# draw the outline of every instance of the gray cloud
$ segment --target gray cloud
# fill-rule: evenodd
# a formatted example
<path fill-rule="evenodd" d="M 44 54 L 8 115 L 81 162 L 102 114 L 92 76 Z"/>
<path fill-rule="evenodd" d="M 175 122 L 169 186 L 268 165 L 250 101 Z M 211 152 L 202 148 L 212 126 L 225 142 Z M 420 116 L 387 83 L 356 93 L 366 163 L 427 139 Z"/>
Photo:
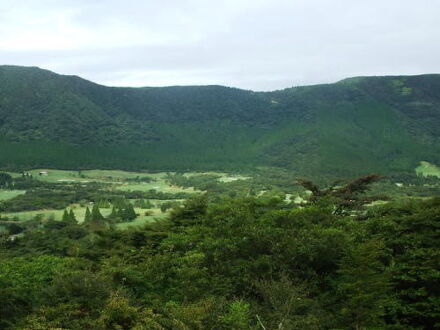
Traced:
<path fill-rule="evenodd" d="M 380 0 L 361 1 L 351 0 L 228 0 L 215 1 L 191 0 L 131 1 L 103 0 L 57 0 L 23 1 L 1 0 L 0 5 L 0 63 L 38 66 L 66 74 L 75 74 L 102 84 L 123 86 L 151 86 L 199 84 L 220 84 L 258 90 L 269 90 L 304 84 L 330 82 L 356 75 L 411 74 L 440 72 L 440 22 L 438 18 L 440 3 L 436 0 Z"/>

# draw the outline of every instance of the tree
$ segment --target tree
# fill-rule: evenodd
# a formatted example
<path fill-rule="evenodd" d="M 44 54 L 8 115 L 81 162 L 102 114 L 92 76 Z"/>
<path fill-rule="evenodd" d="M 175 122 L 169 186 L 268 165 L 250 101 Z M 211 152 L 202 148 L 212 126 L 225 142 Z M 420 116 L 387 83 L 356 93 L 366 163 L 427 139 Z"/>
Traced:
<path fill-rule="evenodd" d="M 100 221 L 104 219 L 104 218 L 100 212 L 99 208 L 97 204 L 94 204 L 92 209 L 91 216 L 91 220 L 94 221 Z"/>
<path fill-rule="evenodd" d="M 12 182 L 12 178 L 9 174 L 4 172 L 0 172 L 0 187 L 5 186 Z"/>
<path fill-rule="evenodd" d="M 109 218 L 114 219 L 118 217 L 119 216 L 117 210 L 115 206 L 113 206 L 112 209 L 111 214 L 110 212 Z"/>
<path fill-rule="evenodd" d="M 221 320 L 226 327 L 230 329 L 249 329 L 250 319 L 251 315 L 250 310 L 250 305 L 242 300 L 235 300 L 229 304 L 227 312 L 224 316 L 221 317 Z"/>
<path fill-rule="evenodd" d="M 77 222 L 76 217 L 72 209 L 70 209 L 69 215 L 69 219 L 71 222 L 75 222 L 75 223 Z"/>
<path fill-rule="evenodd" d="M 68 212 L 67 209 L 65 209 L 62 217 L 62 221 L 64 222 L 68 222 L 70 221 L 70 217 Z"/>
<path fill-rule="evenodd" d="M 137 216 L 137 215 L 134 210 L 133 205 L 130 203 L 129 202 L 124 210 L 124 219 L 129 220 L 134 220 Z"/>
<path fill-rule="evenodd" d="M 96 323 L 95 327 L 101 329 L 142 329 L 161 330 L 165 329 L 158 321 L 158 316 L 154 314 L 151 310 L 143 309 L 139 307 L 133 306 L 130 304 L 129 300 L 118 292 L 113 292 L 107 301 L 105 307 L 101 310 L 100 315 Z"/>
<path fill-rule="evenodd" d="M 264 323 L 271 329 L 323 329 L 320 325 L 320 319 L 324 312 L 320 307 L 317 300 L 310 297 L 309 292 L 310 288 L 307 282 L 292 281 L 287 274 L 282 274 L 278 280 L 262 280 L 255 283 L 257 291 L 261 297 L 263 306 L 262 311 L 266 314 L 264 318 Z"/>
<path fill-rule="evenodd" d="M 307 190 L 311 191 L 311 195 L 309 199 L 310 203 L 319 204 L 323 202 L 327 204 L 331 204 L 335 206 L 334 214 L 342 214 L 344 211 L 358 208 L 367 202 L 374 200 L 374 198 L 367 198 L 362 196 L 368 189 L 371 184 L 381 179 L 380 175 L 372 174 L 370 175 L 364 176 L 350 182 L 342 186 L 339 186 L 340 181 L 336 181 L 329 186 L 328 188 L 322 189 L 311 181 L 303 179 L 300 179 L 296 182 Z"/>
<path fill-rule="evenodd" d="M 337 289 L 342 302 L 339 315 L 343 317 L 342 323 L 346 326 L 350 325 L 357 330 L 362 329 L 379 328 L 383 326 L 383 322 L 382 317 L 385 313 L 385 309 L 389 300 L 390 280 L 389 272 L 385 268 L 381 260 L 384 256 L 384 243 L 381 241 L 373 240 L 367 242 L 358 244 L 349 250 L 341 262 L 341 266 L 338 272 L 340 276 L 338 280 Z"/>
<path fill-rule="evenodd" d="M 439 303 L 440 289 L 440 271 L 438 266 L 440 262 L 439 237 L 440 209 L 440 197 L 425 201 L 408 200 L 403 203 L 391 203 L 380 208 L 376 212 L 372 212 L 371 217 L 366 222 L 369 230 L 369 234 L 383 239 L 392 254 L 391 282 L 397 302 L 389 312 L 389 318 L 396 320 L 406 329 L 433 329 L 439 326 L 440 314 Z"/>
<path fill-rule="evenodd" d="M 91 212 L 90 211 L 88 207 L 86 207 L 84 222 L 88 222 L 92 220 Z"/>

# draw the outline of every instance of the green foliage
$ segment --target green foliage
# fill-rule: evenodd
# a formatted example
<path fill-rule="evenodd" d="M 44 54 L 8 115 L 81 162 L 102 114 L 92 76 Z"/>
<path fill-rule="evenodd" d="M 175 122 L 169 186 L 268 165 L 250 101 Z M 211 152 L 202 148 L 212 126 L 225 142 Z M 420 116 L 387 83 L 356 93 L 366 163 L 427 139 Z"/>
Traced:
<path fill-rule="evenodd" d="M 63 222 L 70 223 L 76 223 L 76 218 L 74 213 L 72 209 L 71 208 L 68 212 L 66 208 L 63 213 L 62 220 Z"/>
<path fill-rule="evenodd" d="M 154 205 L 150 200 L 140 199 L 141 200 L 137 200 L 134 202 L 134 206 L 139 208 L 146 209 L 150 209 L 154 207 Z"/>
<path fill-rule="evenodd" d="M 62 209 L 74 203 L 86 200 L 93 201 L 96 197 L 97 190 L 99 189 L 98 185 L 93 184 L 83 187 L 76 185 L 51 184 L 43 183 L 43 187 L 32 187 L 23 194 L 18 195 L 11 199 L 1 202 L 0 203 L 0 210 L 5 211 L 12 212 L 43 209 Z M 40 183 L 35 184 L 39 185 Z"/>
<path fill-rule="evenodd" d="M 178 202 L 168 201 L 170 202 L 167 202 L 161 203 L 160 208 L 161 212 L 165 212 L 172 208 L 177 207 L 181 204 Z"/>
<path fill-rule="evenodd" d="M 40 217 L 20 224 L 22 231 L 17 237 L 6 233 L 0 234 L 0 296 L 2 303 L 0 327 L 7 329 L 295 329 L 430 329 L 437 327 L 439 300 L 439 278 L 438 226 L 440 222 L 440 199 L 434 198 L 425 200 L 399 201 L 376 207 L 365 207 L 362 202 L 350 204 L 345 212 L 335 212 L 334 206 L 347 199 L 364 200 L 366 188 L 372 181 L 362 178 L 345 185 L 322 189 L 309 182 L 309 186 L 318 198 L 313 202 L 298 206 L 286 203 L 279 191 L 253 196 L 238 191 L 236 196 L 204 194 L 189 199 L 172 209 L 168 218 L 142 227 L 120 230 L 108 222 L 120 212 L 133 211 L 132 203 L 120 196 L 102 196 L 98 200 L 110 200 L 113 208 L 109 221 L 101 216 L 96 202 L 83 225 L 70 220 L 72 212 L 65 210 L 64 221 L 48 220 Z M 333 201 L 323 200 L 322 191 L 327 191 Z M 264 179 L 251 184 L 258 191 Z M 286 176 L 272 172 L 281 182 Z"/>
<path fill-rule="evenodd" d="M 221 319 L 224 324 L 226 328 L 240 330 L 249 329 L 250 321 L 251 317 L 250 312 L 250 305 L 243 301 L 238 300 L 230 303 L 228 307 L 228 311 Z"/>
<path fill-rule="evenodd" d="M 62 217 L 62 221 L 67 221 L 65 222 L 69 221 L 70 217 L 69 218 L 69 214 L 67 210 L 64 210 L 63 216 Z"/>
<path fill-rule="evenodd" d="M 438 268 L 440 261 L 440 254 L 438 248 L 439 238 L 438 234 L 440 219 L 440 200 L 438 197 L 424 202 L 407 201 L 384 206 L 371 213 L 371 217 L 367 224 L 369 230 L 373 236 L 382 239 L 390 250 L 392 255 L 391 282 L 398 300 L 389 313 L 405 327 L 417 327 L 422 325 L 426 329 L 438 327 L 439 311 L 439 302 L 440 272 Z"/>
<path fill-rule="evenodd" d="M 341 266 L 338 272 L 339 276 L 337 286 L 337 292 L 343 297 L 344 301 L 341 307 L 340 314 L 343 319 L 343 323 L 355 329 L 370 328 L 380 328 L 384 326 L 382 318 L 385 312 L 390 295 L 390 279 L 389 272 L 381 261 L 385 257 L 383 241 L 369 241 L 354 246 L 352 250 L 347 251 L 347 253 L 341 261 Z"/>
<path fill-rule="evenodd" d="M 334 84 L 300 87 L 271 92 L 255 92 L 217 86 L 199 86 L 131 89 L 103 87 L 76 77 L 63 76 L 35 68 L 1 66 L 0 71 L 0 167 L 31 168 L 41 167 L 76 168 L 104 168 L 180 170 L 202 170 L 217 169 L 230 170 L 251 169 L 262 165 L 289 168 L 304 176 L 313 176 L 317 173 L 334 178 L 358 175 L 366 172 L 386 174 L 412 171 L 422 159 L 440 165 L 439 132 L 440 79 L 438 75 L 429 75 L 405 77 L 377 77 L 350 79 Z M 203 178 L 186 178 L 199 186 L 204 186 Z M 136 182 L 149 182 L 149 177 L 139 177 Z"/>
<path fill-rule="evenodd" d="M 378 175 L 372 174 L 354 180 L 342 186 L 337 186 L 341 181 L 337 181 L 331 184 L 329 188 L 321 189 L 315 184 L 310 181 L 302 179 L 297 182 L 311 193 L 309 200 L 312 203 L 323 206 L 330 206 L 334 208 L 333 213 L 338 214 L 343 214 L 343 213 L 354 209 L 358 209 L 367 202 L 371 202 L 375 198 L 366 198 L 363 194 L 369 189 L 371 184 L 382 178 Z"/>
<path fill-rule="evenodd" d="M 97 204 L 94 204 L 92 208 L 91 214 L 90 216 L 90 220 L 98 222 L 104 220 L 104 218 L 100 212 L 99 207 Z"/>
<path fill-rule="evenodd" d="M 136 219 L 137 215 L 132 204 L 129 202 L 125 200 L 117 200 L 119 201 L 115 201 L 115 202 L 110 215 L 109 214 L 109 219 L 110 219 L 114 222 L 127 222 L 132 221 Z"/>
<path fill-rule="evenodd" d="M 262 300 L 261 307 L 262 311 L 266 316 L 261 322 L 270 329 L 274 328 L 297 329 L 320 329 L 323 322 L 325 311 L 321 309 L 318 302 L 310 296 L 310 294 L 307 283 L 298 281 L 294 282 L 286 274 L 282 274 L 278 280 L 263 280 L 259 281 L 255 284 L 258 294 Z"/>
<path fill-rule="evenodd" d="M 0 299 L 2 302 L 2 307 L 0 310 L 0 327 L 3 328 L 11 324 L 15 318 L 25 315 L 31 311 L 34 305 L 38 304 L 42 298 L 41 293 L 50 283 L 56 273 L 65 267 L 69 260 L 51 256 L 40 256 L 35 258 L 18 257 L 7 259 L 0 259 Z"/>
<path fill-rule="evenodd" d="M 77 221 L 73 210 L 74 209 L 70 209 L 69 214 L 69 221 L 74 222 L 76 222 Z"/>
<path fill-rule="evenodd" d="M 84 222 L 86 223 L 91 221 L 92 220 L 92 216 L 90 211 L 88 207 L 86 207 Z"/>
<path fill-rule="evenodd" d="M 12 182 L 12 178 L 9 174 L 4 172 L 0 172 L 0 188 L 6 186 Z"/>

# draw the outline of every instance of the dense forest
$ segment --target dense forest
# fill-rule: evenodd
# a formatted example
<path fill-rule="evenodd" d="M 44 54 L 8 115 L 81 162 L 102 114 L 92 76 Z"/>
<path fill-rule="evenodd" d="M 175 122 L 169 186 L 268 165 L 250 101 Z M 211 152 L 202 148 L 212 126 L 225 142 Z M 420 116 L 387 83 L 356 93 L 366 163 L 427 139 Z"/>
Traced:
<path fill-rule="evenodd" d="M 125 230 L 118 230 L 111 221 L 112 217 L 102 217 L 96 203 L 85 222 L 77 223 L 73 212 L 65 212 L 62 221 L 38 218 L 27 222 L 4 221 L 16 235 L 0 235 L 0 328 L 5 329 L 355 329 L 431 329 L 439 327 L 439 240 L 440 198 L 407 199 L 369 207 L 373 197 L 367 192 L 380 177 L 372 175 L 349 182 L 323 188 L 310 181 L 300 179 L 297 186 L 310 190 L 309 198 L 301 204 L 290 204 L 275 194 L 256 196 L 244 194 L 231 197 L 223 193 L 199 194 L 174 207 L 168 219 Z M 78 190 L 82 198 L 89 198 L 100 187 Z M 170 175 L 168 180 L 190 184 L 182 176 Z M 199 185 L 207 185 L 200 179 L 189 179 Z"/>
<path fill-rule="evenodd" d="M 64 76 L 36 68 L 0 66 L 0 167 L 7 169 L 48 167 L 69 169 L 90 168 L 106 168 L 164 170 L 246 170 L 261 166 L 272 166 L 290 169 L 300 175 L 312 176 L 317 174 L 334 178 L 360 175 L 371 172 L 390 174 L 412 172 L 421 160 L 440 164 L 440 75 L 351 78 L 332 84 L 290 88 L 272 92 L 255 92 L 219 86 L 167 87 L 163 88 L 116 88 L 101 86 L 75 76 Z"/>

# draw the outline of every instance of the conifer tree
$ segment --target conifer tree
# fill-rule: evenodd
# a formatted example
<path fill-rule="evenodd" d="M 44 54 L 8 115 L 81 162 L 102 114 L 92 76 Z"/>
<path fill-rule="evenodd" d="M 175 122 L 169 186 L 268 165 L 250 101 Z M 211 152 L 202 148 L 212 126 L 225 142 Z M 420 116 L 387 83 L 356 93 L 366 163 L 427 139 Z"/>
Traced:
<path fill-rule="evenodd" d="M 94 204 L 92 209 L 91 216 L 91 220 L 94 221 L 100 221 L 104 219 L 104 218 L 100 212 L 99 208 L 97 204 Z"/>
<path fill-rule="evenodd" d="M 111 214 L 110 212 L 109 218 L 115 219 L 114 218 L 118 217 L 118 214 L 116 209 L 114 205 L 112 208 Z"/>
<path fill-rule="evenodd" d="M 88 207 L 86 207 L 85 218 L 84 217 L 84 222 L 88 222 L 92 220 L 91 215 L 91 213 Z"/>
<path fill-rule="evenodd" d="M 69 220 L 72 222 L 76 222 L 76 220 L 77 222 L 76 217 L 72 209 L 70 209 L 69 216 Z"/>
<path fill-rule="evenodd" d="M 150 200 L 142 200 L 141 204 L 141 208 L 145 209 L 149 209 L 153 207 L 153 205 Z"/>
<path fill-rule="evenodd" d="M 125 219 L 130 220 L 134 220 L 136 217 L 137 216 L 134 209 L 132 204 L 130 203 L 128 203 L 128 204 L 124 211 Z"/>
<path fill-rule="evenodd" d="M 70 218 L 69 219 L 69 214 L 67 210 L 68 209 L 65 209 L 62 217 L 62 221 L 65 222 L 69 222 Z"/>

